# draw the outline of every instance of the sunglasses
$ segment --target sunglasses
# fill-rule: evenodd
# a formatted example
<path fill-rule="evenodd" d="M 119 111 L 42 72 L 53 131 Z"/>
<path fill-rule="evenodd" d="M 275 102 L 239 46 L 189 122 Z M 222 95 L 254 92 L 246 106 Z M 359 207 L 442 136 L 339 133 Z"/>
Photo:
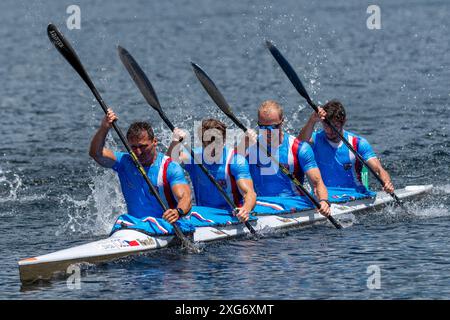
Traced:
<path fill-rule="evenodd" d="M 281 122 L 277 124 L 267 125 L 262 125 L 258 123 L 258 126 L 260 129 L 271 130 L 279 129 L 281 126 L 283 122 L 282 120 Z"/>

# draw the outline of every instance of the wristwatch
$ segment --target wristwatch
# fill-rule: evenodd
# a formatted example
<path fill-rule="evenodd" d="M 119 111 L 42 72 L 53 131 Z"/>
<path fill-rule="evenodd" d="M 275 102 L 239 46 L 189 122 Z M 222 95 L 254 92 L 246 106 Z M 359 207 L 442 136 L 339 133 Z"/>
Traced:
<path fill-rule="evenodd" d="M 330 208 L 331 206 L 331 204 L 329 200 L 327 199 L 320 199 L 319 202 L 326 202 L 327 203 Z"/>
<path fill-rule="evenodd" d="M 177 211 L 180 217 L 183 217 L 187 215 L 183 210 L 184 209 L 178 208 L 176 208 Z"/>

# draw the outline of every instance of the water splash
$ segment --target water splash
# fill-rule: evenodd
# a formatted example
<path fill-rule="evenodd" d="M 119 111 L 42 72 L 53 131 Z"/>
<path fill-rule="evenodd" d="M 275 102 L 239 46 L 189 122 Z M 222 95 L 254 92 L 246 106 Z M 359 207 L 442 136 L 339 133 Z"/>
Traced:
<path fill-rule="evenodd" d="M 355 215 L 350 213 L 349 213 L 341 216 L 337 219 L 344 229 L 347 228 L 351 227 L 355 224 L 359 222 L 358 221 Z M 331 223 L 330 224 L 331 226 Z"/>
<path fill-rule="evenodd" d="M 450 194 L 450 184 L 445 184 L 447 185 L 438 186 L 434 187 L 433 190 L 434 191 L 436 192 L 434 193 L 443 194 L 448 194 L 446 195 Z"/>
<path fill-rule="evenodd" d="M 420 218 L 421 219 L 426 219 L 442 217 L 450 216 L 450 212 L 448 206 L 445 206 L 447 205 L 441 203 L 441 204 L 432 205 L 427 207 L 423 207 L 422 205 L 418 205 L 411 208 L 410 207 L 410 212 L 416 217 Z"/>
<path fill-rule="evenodd" d="M 426 198 L 419 202 L 411 203 L 409 206 L 410 211 L 416 216 L 422 219 L 434 218 L 441 217 L 450 216 L 450 203 L 449 199 L 450 191 L 450 185 L 446 184 L 448 185 L 443 185 L 434 187 L 432 191 L 431 196 Z"/>
<path fill-rule="evenodd" d="M 60 206 L 65 208 L 67 215 L 64 222 L 55 234 L 58 236 L 62 234 L 100 235 L 104 235 L 108 234 L 115 220 L 119 214 L 126 212 L 126 207 L 118 180 L 115 176 L 114 172 L 106 171 L 102 174 L 92 176 L 93 182 L 89 185 L 90 193 L 86 199 L 79 200 L 70 195 L 61 195 Z"/>
<path fill-rule="evenodd" d="M 72 195 L 65 194 L 61 196 L 60 205 L 67 214 L 64 222 L 56 232 L 57 236 L 64 234 L 91 235 L 108 235 L 114 222 L 118 215 L 126 212 L 126 205 L 121 190 L 118 179 L 114 171 L 101 168 L 97 164 L 92 164 L 92 168 L 93 172 L 90 177 L 92 182 L 88 185 L 90 192 L 85 199 L 77 199 Z M 109 136 L 107 140 L 107 147 L 116 150 L 118 149 L 114 141 Z"/>
<path fill-rule="evenodd" d="M 383 224 L 410 222 L 434 219 L 435 218 L 446 217 L 450 216 L 450 207 L 447 196 L 442 196 L 442 191 L 445 190 L 448 192 L 448 186 L 443 186 L 441 187 L 437 187 L 438 190 L 433 189 L 432 193 L 424 198 L 417 201 L 406 202 L 405 204 L 406 212 L 394 204 L 391 204 L 379 211 L 373 212 L 369 215 L 371 221 L 376 220 L 376 223 Z"/>
<path fill-rule="evenodd" d="M 4 171 L 0 167 L 0 202 L 16 201 L 18 198 L 18 194 L 23 184 L 22 180 L 19 175 L 10 171 Z"/>

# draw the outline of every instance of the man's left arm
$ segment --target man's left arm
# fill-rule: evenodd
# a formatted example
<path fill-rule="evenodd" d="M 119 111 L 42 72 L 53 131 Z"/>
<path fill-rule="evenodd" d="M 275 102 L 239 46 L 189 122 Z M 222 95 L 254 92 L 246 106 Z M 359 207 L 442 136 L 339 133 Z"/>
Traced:
<path fill-rule="evenodd" d="M 177 209 L 181 209 L 186 215 L 190 211 L 192 206 L 191 201 L 191 194 L 190 189 L 188 184 L 178 184 L 171 188 L 172 192 L 178 203 L 177 208 L 175 209 L 169 209 L 164 213 L 162 217 L 170 223 L 174 223 L 181 217 Z"/>
<path fill-rule="evenodd" d="M 249 213 L 253 210 L 256 204 L 256 194 L 254 190 L 253 183 L 252 179 L 240 179 L 237 181 L 237 185 L 242 196 L 243 196 L 244 200 L 243 206 L 239 210 L 237 216 L 242 222 L 248 221 L 249 217 Z"/>
<path fill-rule="evenodd" d="M 315 160 L 314 152 L 309 144 L 303 141 L 297 153 L 300 165 L 308 180 L 312 186 L 315 194 L 320 204 L 320 208 L 318 210 L 321 214 L 325 216 L 330 216 L 331 212 L 330 206 L 328 200 L 328 192 L 326 187 L 324 183 L 319 169 Z"/>
<path fill-rule="evenodd" d="M 330 206 L 328 200 L 328 192 L 326 187 L 322 179 L 320 171 L 318 168 L 312 168 L 306 172 L 306 177 L 307 175 L 308 180 L 312 186 L 315 195 L 319 202 L 320 206 L 319 212 L 325 216 L 330 216 L 331 212 Z"/>
<path fill-rule="evenodd" d="M 372 148 L 370 144 L 366 140 L 362 138 L 359 143 L 358 147 L 358 151 L 362 157 L 370 167 L 370 168 L 376 172 L 384 183 L 383 190 L 389 193 L 394 192 L 394 187 L 391 180 L 389 173 L 384 169 Z"/>
<path fill-rule="evenodd" d="M 367 163 L 373 171 L 374 169 L 375 173 L 377 173 L 383 182 L 384 183 L 383 190 L 389 193 L 393 193 L 394 191 L 394 186 L 390 177 L 389 173 L 382 167 L 381 163 L 378 158 L 375 157 L 368 160 Z"/>
<path fill-rule="evenodd" d="M 172 187 L 172 191 L 177 200 L 178 203 L 177 208 L 180 208 L 186 214 L 190 211 L 192 206 L 191 199 L 191 192 L 190 188 L 188 184 L 177 184 Z"/>
<path fill-rule="evenodd" d="M 181 209 L 186 215 L 190 211 L 192 206 L 191 197 L 191 191 L 189 186 L 184 175 L 183 168 L 177 163 L 173 162 L 169 164 L 168 173 L 168 183 L 170 184 L 172 193 L 176 200 L 178 204 L 176 209 L 170 209 L 163 213 L 163 218 L 170 223 L 176 222 L 180 217 L 179 213 L 177 209 Z"/>
<path fill-rule="evenodd" d="M 244 202 L 241 208 L 238 209 L 237 217 L 238 217 L 240 221 L 244 222 L 248 221 L 250 212 L 253 210 L 256 204 L 256 193 L 254 189 L 253 181 L 249 170 L 249 166 L 247 160 L 241 154 L 236 154 L 233 159 L 233 163 L 231 165 L 231 174 L 235 177 L 238 188 L 240 193 L 244 199 Z"/>

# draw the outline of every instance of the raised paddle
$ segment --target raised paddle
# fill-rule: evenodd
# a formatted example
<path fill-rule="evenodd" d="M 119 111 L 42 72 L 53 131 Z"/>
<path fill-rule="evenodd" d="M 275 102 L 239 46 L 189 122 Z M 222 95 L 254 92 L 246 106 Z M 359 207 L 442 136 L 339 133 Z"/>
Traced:
<path fill-rule="evenodd" d="M 232 111 L 231 108 L 219 90 L 214 83 L 206 73 L 195 63 L 191 63 L 195 74 L 198 79 L 206 91 L 212 99 L 223 112 L 240 128 L 246 133 L 249 129 L 243 125 L 237 118 Z M 301 192 L 307 196 L 317 209 L 320 209 L 320 205 L 318 201 L 310 194 L 288 169 L 283 166 L 272 156 L 270 156 L 271 161 L 272 161 L 278 166 L 282 173 L 289 177 L 290 179 Z M 337 229 L 341 229 L 342 225 L 337 221 L 330 214 L 327 218 Z M 260 146 L 261 149 L 261 143 Z"/>
<path fill-rule="evenodd" d="M 270 52 L 301 96 L 305 99 L 315 112 L 318 112 L 318 108 L 316 104 L 311 100 L 306 90 L 301 81 L 292 67 L 289 63 L 283 56 L 280 52 L 270 41 L 266 41 L 266 45 Z M 329 120 L 325 118 L 324 121 L 339 137 L 360 162 L 364 164 L 380 183 L 384 188 L 385 184 L 380 177 L 367 163 L 362 157 L 345 138 L 341 133 L 341 132 L 334 127 Z M 388 194 L 402 207 L 402 208 L 406 210 L 401 200 L 397 196 L 394 192 Z"/>
<path fill-rule="evenodd" d="M 128 51 L 120 46 L 118 46 L 119 57 L 133 80 L 148 103 L 153 109 L 157 111 L 160 116 L 172 132 L 175 128 L 174 126 L 167 117 L 160 104 L 159 100 L 153 87 L 146 75 L 135 60 Z M 202 163 L 195 161 L 195 162 L 218 190 L 224 198 L 227 203 L 234 212 L 237 210 L 235 205 L 228 195 Z M 247 220 L 244 224 L 252 234 L 257 233 Z M 191 158 L 196 160 L 194 151 L 190 149 Z"/>
<path fill-rule="evenodd" d="M 47 33 L 50 40 L 55 46 L 56 48 L 76 71 L 85 82 L 106 114 L 108 109 L 102 98 L 85 70 L 75 51 L 70 44 L 53 24 L 48 24 Z M 143 177 L 152 193 L 165 212 L 168 208 L 161 198 L 158 192 L 150 181 L 143 167 L 129 145 L 122 132 L 114 120 L 112 125 L 131 157 L 136 167 Z M 200 250 L 181 232 L 177 224 L 173 224 L 174 231 L 178 237 L 186 247 L 199 254 Z"/>

